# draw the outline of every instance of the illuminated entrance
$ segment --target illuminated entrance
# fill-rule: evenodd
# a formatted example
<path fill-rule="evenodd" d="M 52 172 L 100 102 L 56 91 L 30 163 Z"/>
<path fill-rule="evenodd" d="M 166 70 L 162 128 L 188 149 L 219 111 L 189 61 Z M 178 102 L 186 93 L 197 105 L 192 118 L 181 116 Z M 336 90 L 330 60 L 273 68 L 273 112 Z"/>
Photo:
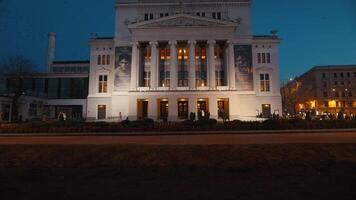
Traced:
<path fill-rule="evenodd" d="M 181 119 L 188 119 L 188 100 L 184 99 L 180 99 L 178 102 L 178 118 Z"/>
<path fill-rule="evenodd" d="M 204 118 L 207 117 L 209 111 L 208 108 L 208 99 L 198 99 L 197 104 L 198 119 Z"/>
<path fill-rule="evenodd" d="M 104 119 L 106 119 L 106 105 L 98 105 L 98 110 L 97 117 L 99 120 Z"/>
<path fill-rule="evenodd" d="M 272 114 L 271 113 L 271 105 L 269 104 L 262 104 L 262 114 L 264 118 L 270 118 Z"/>
<path fill-rule="evenodd" d="M 162 99 L 158 100 L 158 107 L 159 119 L 163 119 L 168 117 L 168 105 L 169 107 L 168 100 L 166 99 Z"/>
<path fill-rule="evenodd" d="M 229 117 L 229 99 L 218 99 L 217 103 L 218 111 L 218 118 L 223 119 L 228 119 Z"/>
<path fill-rule="evenodd" d="M 137 114 L 138 119 L 140 119 L 147 118 L 148 116 L 148 100 L 144 99 L 139 99 L 137 102 L 138 113 Z"/>

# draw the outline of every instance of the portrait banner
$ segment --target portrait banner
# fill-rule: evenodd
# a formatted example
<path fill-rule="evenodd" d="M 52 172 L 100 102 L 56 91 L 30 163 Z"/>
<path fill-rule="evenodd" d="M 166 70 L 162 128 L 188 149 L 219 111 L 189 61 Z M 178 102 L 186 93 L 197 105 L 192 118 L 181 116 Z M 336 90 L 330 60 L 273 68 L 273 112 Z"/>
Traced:
<path fill-rule="evenodd" d="M 132 47 L 116 47 L 115 52 L 115 81 L 114 85 L 115 91 L 129 90 L 130 88 L 131 73 L 132 51 Z"/>
<path fill-rule="evenodd" d="M 250 45 L 235 45 L 234 48 L 235 61 L 235 65 L 236 75 L 235 73 L 236 79 L 236 86 L 237 90 L 242 91 L 252 91 L 253 89 L 253 72 L 252 63 L 253 65 L 252 58 L 252 46 Z"/>

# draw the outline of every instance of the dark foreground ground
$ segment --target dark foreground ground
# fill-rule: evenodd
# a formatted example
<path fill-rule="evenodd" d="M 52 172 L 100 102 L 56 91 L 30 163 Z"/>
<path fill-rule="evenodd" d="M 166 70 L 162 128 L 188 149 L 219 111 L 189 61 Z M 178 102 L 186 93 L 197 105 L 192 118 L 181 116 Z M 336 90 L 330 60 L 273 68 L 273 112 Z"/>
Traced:
<path fill-rule="evenodd" d="M 319 199 L 323 200 L 332 199 L 356 199 L 356 144 L 339 144 L 335 145 L 325 144 L 300 144 L 296 145 L 286 144 L 282 145 L 253 145 L 189 146 L 162 146 L 86 145 L 51 146 L 45 145 L 0 146 L 0 200 L 13 199 L 170 199 L 250 199 Z"/>

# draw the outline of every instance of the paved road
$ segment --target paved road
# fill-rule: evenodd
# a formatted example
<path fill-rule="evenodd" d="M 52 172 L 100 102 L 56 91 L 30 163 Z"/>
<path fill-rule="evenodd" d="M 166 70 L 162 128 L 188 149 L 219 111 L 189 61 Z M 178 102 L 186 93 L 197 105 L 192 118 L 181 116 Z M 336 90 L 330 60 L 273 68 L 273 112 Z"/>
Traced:
<path fill-rule="evenodd" d="M 308 144 L 313 143 L 356 143 L 356 132 L 338 132 L 336 133 L 302 133 L 280 134 L 246 134 L 242 135 L 232 134 L 193 135 L 173 135 L 141 136 L 0 136 L 0 145 L 17 144 L 59 144 L 63 145 L 82 144 L 94 144 L 98 145 L 105 144 L 129 144 L 152 145 L 203 145 L 226 144 L 279 144 L 300 143 L 304 143 Z"/>

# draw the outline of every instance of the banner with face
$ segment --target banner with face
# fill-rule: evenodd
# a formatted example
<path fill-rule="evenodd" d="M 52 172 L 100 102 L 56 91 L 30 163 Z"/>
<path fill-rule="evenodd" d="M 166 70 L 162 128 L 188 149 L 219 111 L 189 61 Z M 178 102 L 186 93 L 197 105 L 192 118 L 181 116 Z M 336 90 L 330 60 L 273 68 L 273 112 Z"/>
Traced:
<path fill-rule="evenodd" d="M 253 79 L 252 58 L 252 46 L 250 45 L 235 45 L 234 48 L 235 59 L 236 79 L 236 86 L 237 90 L 242 91 L 252 91 L 253 89 Z"/>
<path fill-rule="evenodd" d="M 116 47 L 115 58 L 115 81 L 114 85 L 115 91 L 129 90 L 130 89 L 131 71 L 132 51 L 132 47 Z"/>

